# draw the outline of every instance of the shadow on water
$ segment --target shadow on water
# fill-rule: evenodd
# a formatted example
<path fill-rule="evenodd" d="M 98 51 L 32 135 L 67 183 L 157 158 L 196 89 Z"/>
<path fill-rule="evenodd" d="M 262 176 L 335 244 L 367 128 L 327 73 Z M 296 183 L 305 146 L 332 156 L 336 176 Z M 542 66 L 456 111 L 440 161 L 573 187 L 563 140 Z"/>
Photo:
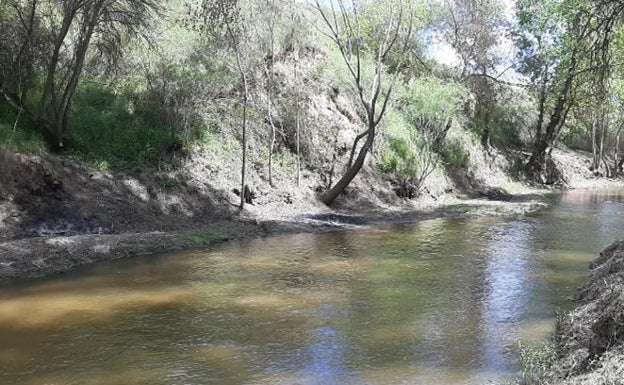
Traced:
<path fill-rule="evenodd" d="M 337 384 L 475 384 L 504 382 L 519 369 L 515 349 L 518 344 L 544 341 L 552 330 L 554 313 L 570 306 L 570 297 L 583 280 L 588 262 L 606 245 L 620 236 L 624 218 L 624 200 L 619 191 L 601 193 L 578 192 L 562 195 L 551 209 L 524 219 L 479 218 L 430 220 L 408 225 L 390 225 L 371 230 L 326 234 L 301 234 L 232 242 L 207 250 L 114 262 L 82 269 L 62 277 L 0 289 L 0 383 L 23 384 Z"/>

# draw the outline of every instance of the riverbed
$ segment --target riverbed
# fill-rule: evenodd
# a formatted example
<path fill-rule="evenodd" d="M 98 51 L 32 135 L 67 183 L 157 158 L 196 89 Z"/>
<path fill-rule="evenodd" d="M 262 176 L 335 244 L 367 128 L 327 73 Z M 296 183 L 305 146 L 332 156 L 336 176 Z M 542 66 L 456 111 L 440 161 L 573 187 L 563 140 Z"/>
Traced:
<path fill-rule="evenodd" d="M 82 268 L 58 277 L 0 286 L 0 384 L 151 384 L 467 384 L 503 383 L 519 373 L 518 346 L 545 342 L 552 332 L 556 314 L 571 308 L 571 298 L 585 278 L 589 261 L 615 239 L 622 238 L 624 202 L 622 191 L 579 191 L 561 194 L 550 208 L 522 218 L 446 218 L 335 233 L 286 235 L 233 241 L 206 249 L 124 260 Z"/>

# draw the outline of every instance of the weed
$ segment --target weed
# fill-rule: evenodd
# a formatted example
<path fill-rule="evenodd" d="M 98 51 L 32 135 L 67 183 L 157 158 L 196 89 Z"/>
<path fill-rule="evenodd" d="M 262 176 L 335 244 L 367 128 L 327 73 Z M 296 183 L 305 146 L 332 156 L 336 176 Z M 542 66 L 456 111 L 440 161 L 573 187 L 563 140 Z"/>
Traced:
<path fill-rule="evenodd" d="M 558 199 L 558 195 L 553 191 L 544 191 L 542 194 L 544 200 L 548 202 L 553 203 Z"/>
<path fill-rule="evenodd" d="M 469 213 L 477 210 L 478 209 L 474 206 L 473 206 L 466 204 L 461 204 L 457 206 L 457 208 L 458 210 L 463 213 Z"/>
<path fill-rule="evenodd" d="M 522 379 L 521 383 L 529 385 L 541 383 L 541 380 L 545 374 L 552 366 L 556 357 L 556 351 L 554 345 L 551 343 L 546 343 L 536 346 L 525 346 L 519 343 L 519 350 L 522 373 Z"/>
<path fill-rule="evenodd" d="M 27 117 L 23 115 L 19 117 L 11 110 L 6 106 L 0 105 L 0 147 L 10 150 L 26 153 L 37 154 L 44 152 L 45 148 L 45 143 L 42 137 L 32 126 L 32 122 L 29 121 Z"/>

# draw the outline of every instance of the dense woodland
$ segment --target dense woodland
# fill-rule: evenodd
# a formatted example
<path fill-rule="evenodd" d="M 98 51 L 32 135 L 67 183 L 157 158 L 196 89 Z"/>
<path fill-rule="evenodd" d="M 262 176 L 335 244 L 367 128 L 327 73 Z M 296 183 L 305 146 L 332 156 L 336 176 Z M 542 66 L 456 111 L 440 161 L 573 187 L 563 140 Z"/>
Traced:
<path fill-rule="evenodd" d="M 285 0 L 0 0 L 0 145 L 14 152 L 55 152 L 103 168 L 124 169 L 158 167 L 176 155 L 206 150 L 241 159 L 240 191 L 244 190 L 247 166 L 262 167 L 267 183 L 274 184 L 274 168 L 286 169 L 297 183 L 303 168 L 317 173 L 324 182 L 321 200 L 330 205 L 369 161 L 392 183 L 398 196 L 416 197 L 426 178 L 437 169 L 455 170 L 463 168 L 475 142 L 486 152 L 497 151 L 512 159 L 517 177 L 542 183 L 552 180 L 550 153 L 555 145 L 592 153 L 594 173 L 610 177 L 621 175 L 624 159 L 620 154 L 624 96 L 624 1 L 520 0 L 514 2 L 459 0 L 309 1 Z M 340 146 L 340 122 L 319 119 L 312 111 L 321 107 L 320 96 L 340 101 L 342 115 L 355 132 Z M 462 135 L 448 136 L 451 129 L 462 131 Z"/>

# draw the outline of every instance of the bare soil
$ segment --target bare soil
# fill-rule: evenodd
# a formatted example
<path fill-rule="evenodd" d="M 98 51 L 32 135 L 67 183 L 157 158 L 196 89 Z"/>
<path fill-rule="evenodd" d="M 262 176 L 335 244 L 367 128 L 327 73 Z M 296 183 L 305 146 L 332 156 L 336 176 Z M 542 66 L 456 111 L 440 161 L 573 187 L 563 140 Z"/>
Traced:
<path fill-rule="evenodd" d="M 243 212 L 237 209 L 238 197 L 232 192 L 235 166 L 216 168 L 210 157 L 196 155 L 180 161 L 179 165 L 170 169 L 121 172 L 103 172 L 62 157 L 50 156 L 28 156 L 0 150 L 0 280 L 32 277 L 65 271 L 79 265 L 137 255 L 156 253 L 177 249 L 201 247 L 226 239 L 296 232 L 319 232 L 366 227 L 389 222 L 410 222 L 444 216 L 522 215 L 545 207 L 544 190 L 525 187 L 510 194 L 498 186 L 509 182 L 499 168 L 469 171 L 471 186 L 461 186 L 444 177 L 433 178 L 416 200 L 399 199 L 388 184 L 369 165 L 332 209 L 318 201 L 319 176 L 306 169 L 300 187 L 289 177 L 276 172 L 276 187 L 269 186 L 257 171 L 251 170 L 249 179 L 257 195 L 254 205 L 248 205 Z M 567 178 L 584 187 L 593 186 L 604 187 L 620 182 L 609 182 L 584 172 L 583 164 L 572 163 L 578 159 L 563 152 L 561 165 Z"/>

